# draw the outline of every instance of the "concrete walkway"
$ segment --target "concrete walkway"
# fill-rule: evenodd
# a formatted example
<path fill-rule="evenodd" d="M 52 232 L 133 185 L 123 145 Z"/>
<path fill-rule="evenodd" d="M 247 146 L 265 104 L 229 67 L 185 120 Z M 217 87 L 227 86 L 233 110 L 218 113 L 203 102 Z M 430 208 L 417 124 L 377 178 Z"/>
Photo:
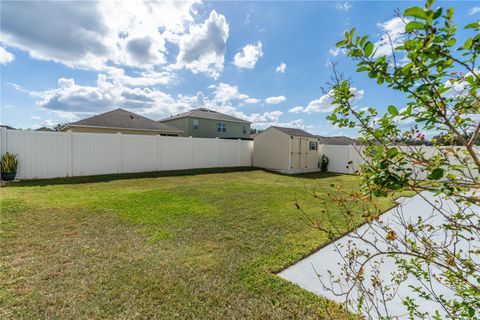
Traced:
<path fill-rule="evenodd" d="M 329 269 L 335 275 L 340 275 L 340 265 L 344 265 L 339 252 L 346 252 L 345 247 L 348 241 L 352 241 L 362 249 L 369 250 L 368 245 L 348 235 L 323 248 L 279 273 L 280 277 L 292 282 L 309 291 L 341 303 L 345 301 L 345 296 L 337 296 L 324 288 L 320 280 L 324 283 L 330 283 Z M 441 200 L 430 193 L 425 192 L 410 198 L 398 198 L 399 205 L 383 214 L 380 219 L 394 230 L 399 231 L 398 223 L 400 216 L 407 221 L 416 221 L 419 215 L 424 219 L 429 219 L 430 224 L 439 225 L 444 222 L 444 217 L 434 210 L 430 203 Z M 395 315 L 401 318 L 406 317 L 407 311 L 401 302 L 403 297 L 409 296 L 415 298 L 421 310 L 432 312 L 433 310 L 440 309 L 438 305 L 420 299 L 408 286 L 419 284 L 415 279 L 410 278 L 406 281 L 399 288 L 398 296 L 388 303 L 390 315 Z M 385 281 L 391 281 L 391 273 L 394 269 L 394 262 L 388 257 L 382 266 L 380 278 Z M 433 287 L 435 294 L 442 294 L 446 297 L 452 296 L 452 291 L 441 285 L 433 283 Z M 375 238 L 373 230 L 364 225 L 357 230 L 365 233 L 364 238 L 371 240 Z M 455 205 L 452 200 L 442 200 L 443 208 L 452 212 Z M 379 318 L 378 313 L 373 310 L 364 313 L 374 319 Z M 367 266 L 364 279 L 370 279 L 371 267 Z M 359 292 L 355 289 L 351 292 L 351 299 L 356 299 Z M 436 237 L 441 240 L 442 234 L 437 233 Z M 479 206 L 470 209 L 480 211 Z M 364 283 L 371 287 L 370 281 L 368 280 Z"/>

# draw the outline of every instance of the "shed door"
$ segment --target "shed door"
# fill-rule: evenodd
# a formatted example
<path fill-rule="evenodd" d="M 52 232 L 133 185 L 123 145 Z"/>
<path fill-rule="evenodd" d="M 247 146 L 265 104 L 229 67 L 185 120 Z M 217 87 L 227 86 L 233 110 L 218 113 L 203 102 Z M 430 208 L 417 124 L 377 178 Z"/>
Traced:
<path fill-rule="evenodd" d="M 294 137 L 291 142 L 292 143 L 291 162 L 291 167 L 294 169 L 302 169 L 307 167 L 307 161 L 308 143 L 308 139 L 304 138 L 296 137 Z"/>

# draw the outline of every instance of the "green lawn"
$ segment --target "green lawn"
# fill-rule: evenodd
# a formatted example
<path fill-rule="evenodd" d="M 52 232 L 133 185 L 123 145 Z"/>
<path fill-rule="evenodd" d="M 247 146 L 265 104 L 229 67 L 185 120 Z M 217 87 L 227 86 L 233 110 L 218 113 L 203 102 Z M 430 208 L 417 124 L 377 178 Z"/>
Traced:
<path fill-rule="evenodd" d="M 287 176 L 255 170 L 236 171 L 218 170 L 212 173 L 201 171 L 182 173 L 109 176 L 20 182 L 1 188 L 1 220 L 0 319 L 50 318 L 61 319 L 94 318 L 137 319 L 274 319 L 297 318 L 343 319 L 347 317 L 338 306 L 307 292 L 277 277 L 275 273 L 326 243 L 327 237 L 304 222 L 294 204 L 297 197 L 308 214 L 328 224 L 321 213 L 322 204 L 308 193 L 314 188 L 320 194 L 335 192 L 331 184 L 342 185 L 349 190 L 358 190 L 359 179 L 350 175 L 315 174 Z M 386 208 L 392 205 L 391 199 L 383 199 L 378 203 Z"/>

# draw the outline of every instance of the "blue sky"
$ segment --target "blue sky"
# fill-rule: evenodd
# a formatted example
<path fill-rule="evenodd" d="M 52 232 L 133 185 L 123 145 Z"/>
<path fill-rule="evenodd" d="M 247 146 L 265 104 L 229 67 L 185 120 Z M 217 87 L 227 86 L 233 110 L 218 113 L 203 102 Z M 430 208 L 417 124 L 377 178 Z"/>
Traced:
<path fill-rule="evenodd" d="M 374 106 L 382 110 L 392 102 L 401 108 L 405 98 L 387 88 L 378 86 L 363 74 L 355 74 L 355 64 L 334 48 L 345 30 L 356 27 L 359 33 L 371 35 L 379 51 L 388 54 L 380 39 L 388 32 L 400 41 L 402 25 L 394 15 L 394 10 L 422 3 L 389 1 L 373 2 L 184 2 L 168 3 L 133 1 L 111 2 L 2 2 L 0 55 L 1 77 L 1 123 L 23 128 L 34 128 L 72 121 L 119 107 L 156 119 L 165 117 L 197 107 L 207 107 L 253 121 L 253 127 L 265 128 L 273 124 L 303 128 L 313 133 L 325 135 L 347 134 L 355 137 L 355 132 L 333 127 L 325 118 L 331 110 L 328 96 L 321 91 L 331 76 L 330 61 L 338 62 L 338 69 L 352 78 L 356 93 L 355 103 L 359 107 Z M 479 2 L 460 2 L 440 2 L 435 5 L 455 8 L 455 22 L 462 26 L 480 17 Z M 464 31 L 459 31 L 460 38 L 465 37 Z"/>

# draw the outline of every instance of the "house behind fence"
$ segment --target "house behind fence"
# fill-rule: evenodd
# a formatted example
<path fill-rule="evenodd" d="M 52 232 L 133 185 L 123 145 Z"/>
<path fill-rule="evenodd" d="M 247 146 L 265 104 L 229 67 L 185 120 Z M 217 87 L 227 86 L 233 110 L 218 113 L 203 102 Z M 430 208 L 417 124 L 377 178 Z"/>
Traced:
<path fill-rule="evenodd" d="M 12 130 L 0 127 L 0 155 L 9 152 L 18 155 L 19 163 L 17 174 L 18 179 L 52 178 L 60 177 L 176 170 L 200 168 L 233 167 L 255 166 L 290 173 L 306 172 L 318 170 L 318 159 L 325 154 L 329 159 L 328 172 L 353 174 L 364 161 L 361 155 L 362 146 L 319 144 L 309 136 L 292 131 L 275 129 L 266 130 L 263 136 L 265 141 L 256 137 L 255 141 L 236 140 L 213 138 L 193 138 L 152 135 L 70 132 L 59 132 Z M 421 146 L 428 157 L 436 151 L 434 147 Z M 419 168 L 415 168 L 418 179 L 424 179 L 427 175 Z M 279 143 L 276 138 L 285 136 L 286 143 Z M 471 172 L 478 176 L 479 172 L 472 165 Z M 274 132 L 273 139 L 268 138 Z"/>

